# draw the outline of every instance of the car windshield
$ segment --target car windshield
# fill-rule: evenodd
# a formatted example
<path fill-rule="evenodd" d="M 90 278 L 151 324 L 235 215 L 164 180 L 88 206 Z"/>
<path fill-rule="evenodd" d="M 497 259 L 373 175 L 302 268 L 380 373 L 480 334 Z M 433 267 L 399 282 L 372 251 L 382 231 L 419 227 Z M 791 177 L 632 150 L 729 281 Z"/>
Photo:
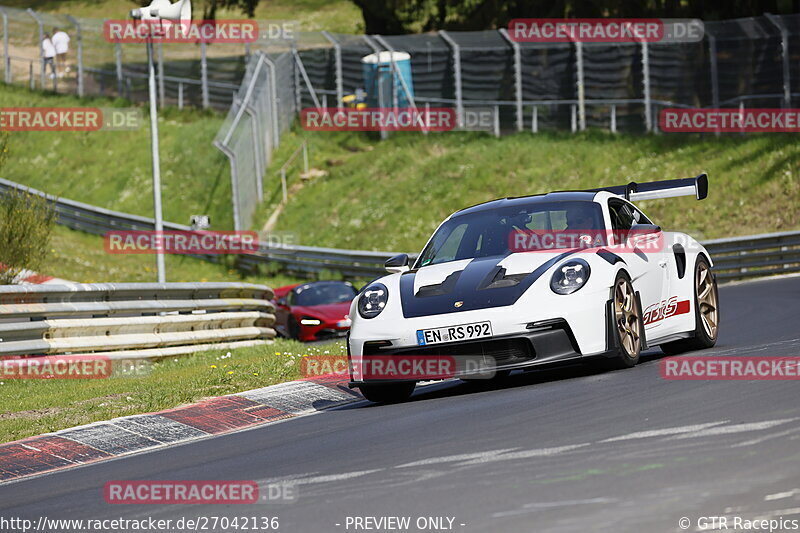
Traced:
<path fill-rule="evenodd" d="M 302 306 L 312 306 L 348 302 L 352 300 L 357 293 L 356 289 L 350 284 L 342 282 L 323 282 L 303 285 L 295 289 L 295 293 L 293 305 Z"/>
<path fill-rule="evenodd" d="M 590 201 L 563 201 L 559 202 L 532 202 L 528 204 L 475 212 L 454 216 L 439 228 L 421 255 L 416 267 L 474 258 L 509 255 L 512 236 L 517 233 L 538 232 L 576 232 L 604 229 L 602 211 L 598 203 Z"/>

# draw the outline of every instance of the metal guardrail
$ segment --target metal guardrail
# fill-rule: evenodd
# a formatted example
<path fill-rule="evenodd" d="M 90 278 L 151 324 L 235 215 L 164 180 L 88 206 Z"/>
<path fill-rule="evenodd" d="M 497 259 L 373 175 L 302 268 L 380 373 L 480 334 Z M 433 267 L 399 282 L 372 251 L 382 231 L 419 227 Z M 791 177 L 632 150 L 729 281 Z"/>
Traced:
<path fill-rule="evenodd" d="M 702 242 L 711 255 L 716 275 L 720 281 L 726 281 L 779 274 L 800 272 L 800 232 L 784 232 L 711 240 Z"/>
<path fill-rule="evenodd" d="M 265 344 L 275 337 L 274 322 L 273 290 L 266 286 L 241 283 L 110 283 L 104 284 L 50 285 L 0 285 L 0 356 L 83 354 L 103 355 L 113 359 L 142 359 L 188 354 L 211 349 L 232 348 Z"/>
<path fill-rule="evenodd" d="M 306 277 L 312 277 L 324 272 L 337 273 L 348 278 L 363 277 L 371 278 L 384 274 L 384 261 L 397 253 L 393 252 L 350 250 L 304 246 L 272 246 L 266 242 L 259 242 L 259 253 L 238 256 L 238 268 L 249 273 L 258 273 L 261 268 L 276 263 L 285 272 Z M 724 281 L 785 273 L 800 272 L 800 231 L 709 240 L 703 243 L 711 254 L 717 278 Z M 58 215 L 57 222 L 71 228 L 99 235 L 111 230 L 151 230 L 155 227 L 153 219 L 109 210 L 70 200 L 58 199 L 41 192 L 0 178 L 0 194 L 9 189 L 22 189 L 47 197 L 55 206 Z M 189 226 L 170 223 L 164 223 L 165 230 L 192 230 Z M 219 256 L 198 256 L 205 260 L 216 261 Z"/>

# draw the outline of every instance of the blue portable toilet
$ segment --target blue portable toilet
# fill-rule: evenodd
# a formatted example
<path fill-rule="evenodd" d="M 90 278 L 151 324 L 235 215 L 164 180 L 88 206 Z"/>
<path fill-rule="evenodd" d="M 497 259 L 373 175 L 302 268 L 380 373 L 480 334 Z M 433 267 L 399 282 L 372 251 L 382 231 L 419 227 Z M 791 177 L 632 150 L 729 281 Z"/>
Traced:
<path fill-rule="evenodd" d="M 378 53 L 374 53 L 362 58 L 362 65 L 365 84 L 365 89 L 367 93 L 367 103 L 369 107 L 392 107 L 394 103 L 392 88 L 392 80 L 394 77 L 394 91 L 396 95 L 398 107 L 410 107 L 410 102 L 403 87 L 403 81 L 413 99 L 414 93 L 411 69 L 411 58 L 409 53 L 397 51 L 393 52 L 383 51 Z M 396 66 L 399 76 L 393 76 L 392 58 Z"/>

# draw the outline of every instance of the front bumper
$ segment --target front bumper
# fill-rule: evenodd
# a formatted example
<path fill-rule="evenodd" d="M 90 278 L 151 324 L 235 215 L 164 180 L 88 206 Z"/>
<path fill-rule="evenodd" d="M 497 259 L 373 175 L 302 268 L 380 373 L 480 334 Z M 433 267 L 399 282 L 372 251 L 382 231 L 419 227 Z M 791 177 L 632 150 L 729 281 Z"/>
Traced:
<path fill-rule="evenodd" d="M 465 342 L 446 343 L 424 346 L 395 348 L 379 341 L 365 343 L 363 352 L 364 356 L 409 357 L 453 357 L 459 362 L 482 360 L 481 370 L 469 370 L 463 365 L 458 366 L 459 370 L 453 377 L 459 378 L 499 371 L 517 369 L 576 360 L 582 357 L 568 323 L 562 319 L 555 319 L 518 333 Z M 419 379 L 366 379 L 351 375 L 350 388 L 366 383 L 408 381 L 419 381 Z"/>

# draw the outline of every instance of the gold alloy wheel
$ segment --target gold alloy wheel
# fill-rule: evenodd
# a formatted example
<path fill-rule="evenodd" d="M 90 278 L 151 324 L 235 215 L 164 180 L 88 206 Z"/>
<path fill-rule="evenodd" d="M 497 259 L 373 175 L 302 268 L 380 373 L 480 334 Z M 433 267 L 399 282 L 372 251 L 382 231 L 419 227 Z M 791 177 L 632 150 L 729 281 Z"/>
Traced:
<path fill-rule="evenodd" d="M 707 336 L 712 340 L 715 340 L 718 332 L 718 313 L 717 290 L 710 269 L 706 263 L 702 262 L 698 266 L 696 276 L 696 286 L 697 302 L 700 320 Z"/>
<path fill-rule="evenodd" d="M 631 358 L 635 358 L 641 350 L 641 322 L 635 294 L 630 283 L 625 279 L 619 279 L 615 287 L 614 305 L 615 313 L 615 319 L 617 326 L 620 343 L 626 355 Z"/>

